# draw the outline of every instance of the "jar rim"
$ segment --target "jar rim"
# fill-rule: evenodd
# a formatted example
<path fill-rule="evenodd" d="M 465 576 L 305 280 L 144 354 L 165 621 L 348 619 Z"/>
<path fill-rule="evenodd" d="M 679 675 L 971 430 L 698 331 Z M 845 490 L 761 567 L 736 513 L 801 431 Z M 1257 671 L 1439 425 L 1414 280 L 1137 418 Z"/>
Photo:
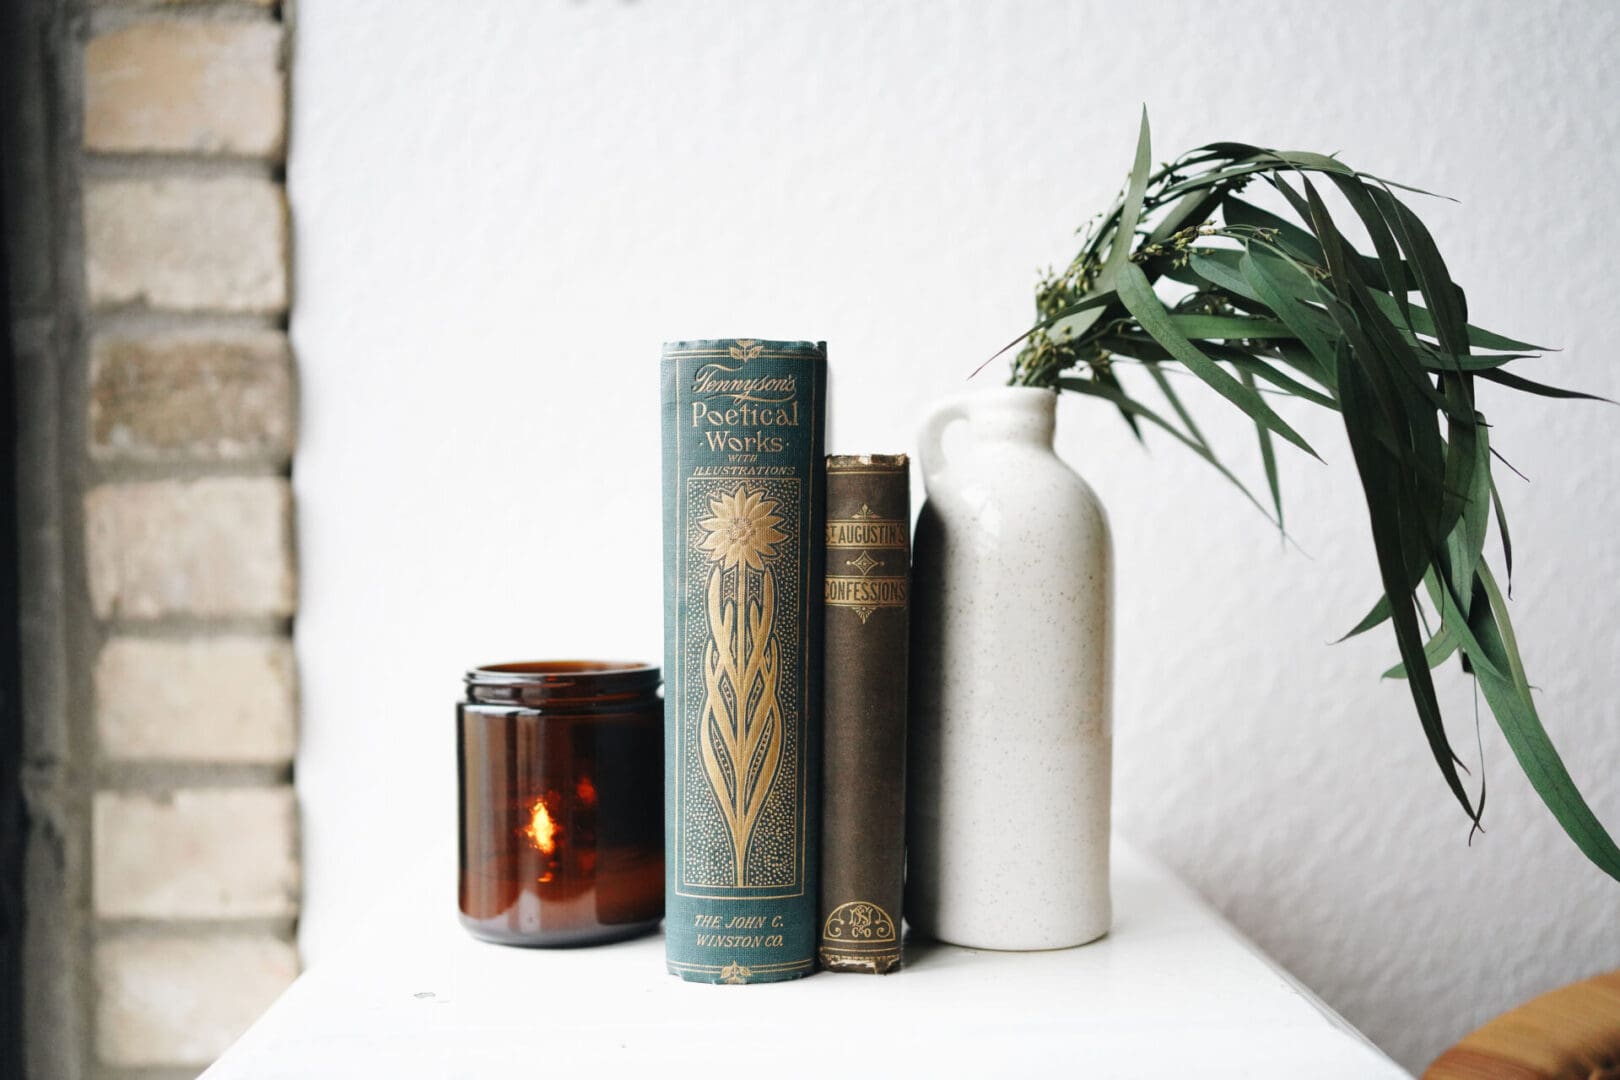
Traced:
<path fill-rule="evenodd" d="M 604 707 L 656 694 L 661 683 L 661 669 L 656 665 L 638 661 L 572 660 L 534 660 L 481 665 L 466 672 L 464 680 L 468 702 L 479 704 L 513 704 L 529 707 L 567 709 Z"/>
<path fill-rule="evenodd" d="M 587 685 L 600 679 L 624 676 L 657 676 L 660 670 L 657 665 L 635 661 L 574 660 L 536 660 L 497 663 L 481 665 L 468 670 L 464 678 L 469 685 L 536 685 L 559 686 L 580 684 Z"/>

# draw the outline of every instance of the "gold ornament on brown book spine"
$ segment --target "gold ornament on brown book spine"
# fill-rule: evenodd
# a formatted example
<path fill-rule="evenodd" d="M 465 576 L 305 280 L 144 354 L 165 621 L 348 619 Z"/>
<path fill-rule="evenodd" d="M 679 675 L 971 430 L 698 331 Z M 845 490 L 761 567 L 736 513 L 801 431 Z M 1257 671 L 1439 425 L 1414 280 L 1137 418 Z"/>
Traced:
<path fill-rule="evenodd" d="M 909 597 L 909 524 L 907 520 L 884 517 L 864 503 L 846 518 L 829 518 L 826 524 L 827 563 L 823 600 L 828 607 L 850 609 L 864 625 L 875 611 L 881 608 L 906 608 Z M 892 475 L 906 464 L 905 455 L 848 455 L 829 457 L 829 471 L 841 476 L 862 475 Z"/>

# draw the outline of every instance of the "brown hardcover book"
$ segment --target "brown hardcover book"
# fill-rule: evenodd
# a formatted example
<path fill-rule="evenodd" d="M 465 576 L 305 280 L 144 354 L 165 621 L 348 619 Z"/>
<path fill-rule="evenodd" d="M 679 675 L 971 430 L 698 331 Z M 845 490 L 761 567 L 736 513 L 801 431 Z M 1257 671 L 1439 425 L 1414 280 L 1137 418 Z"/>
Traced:
<path fill-rule="evenodd" d="M 823 708 L 824 733 L 819 958 L 827 970 L 884 974 L 900 966 L 904 843 L 904 780 L 910 552 L 909 464 L 905 455 L 852 455 L 827 458 Z"/>

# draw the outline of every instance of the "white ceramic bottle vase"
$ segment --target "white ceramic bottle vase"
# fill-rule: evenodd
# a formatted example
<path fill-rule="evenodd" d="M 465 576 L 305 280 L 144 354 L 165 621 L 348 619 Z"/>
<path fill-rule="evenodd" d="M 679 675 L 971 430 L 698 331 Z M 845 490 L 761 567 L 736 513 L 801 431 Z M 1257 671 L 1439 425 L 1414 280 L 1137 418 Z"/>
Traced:
<path fill-rule="evenodd" d="M 1053 452 L 1056 391 L 1016 387 L 973 392 L 941 402 L 923 427 L 919 455 L 928 498 L 915 531 L 908 784 L 906 918 L 916 929 L 946 942 L 985 949 L 1026 950 L 1070 947 L 1095 940 L 1110 928 L 1109 854 L 1111 769 L 1112 595 L 1111 546 L 1105 514 L 1093 491 Z M 958 420 L 966 427 L 946 454 L 942 436 Z"/>

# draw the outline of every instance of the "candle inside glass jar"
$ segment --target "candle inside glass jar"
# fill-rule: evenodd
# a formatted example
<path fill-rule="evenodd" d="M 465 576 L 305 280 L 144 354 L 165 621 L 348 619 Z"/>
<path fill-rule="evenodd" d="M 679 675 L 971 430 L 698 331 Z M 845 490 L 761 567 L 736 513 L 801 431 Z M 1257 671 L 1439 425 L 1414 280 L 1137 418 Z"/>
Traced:
<path fill-rule="evenodd" d="M 588 662 L 491 665 L 468 673 L 468 697 L 458 711 L 461 790 L 461 919 L 474 936 L 510 944 L 555 945 L 596 943 L 650 930 L 661 919 L 663 894 L 661 705 L 656 667 Z"/>
<path fill-rule="evenodd" d="M 543 855 L 555 862 L 557 825 L 546 805 L 546 801 L 544 797 L 534 800 L 530 810 L 531 823 L 521 830 L 535 848 Z M 554 879 L 554 865 L 550 865 L 537 881 L 542 884 L 548 883 Z"/>

